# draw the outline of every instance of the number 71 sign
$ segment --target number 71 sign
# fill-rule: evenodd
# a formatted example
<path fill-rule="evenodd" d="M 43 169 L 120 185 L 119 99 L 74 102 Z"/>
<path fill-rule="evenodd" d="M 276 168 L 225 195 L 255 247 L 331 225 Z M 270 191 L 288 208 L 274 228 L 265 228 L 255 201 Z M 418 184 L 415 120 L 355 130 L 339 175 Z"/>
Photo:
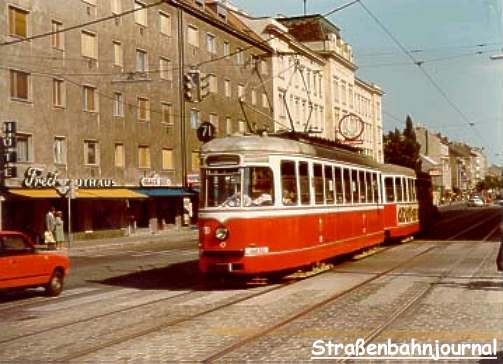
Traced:
<path fill-rule="evenodd" d="M 209 122 L 203 122 L 201 124 L 197 130 L 197 136 L 199 141 L 203 142 L 207 142 L 211 140 L 215 137 L 215 126 Z"/>

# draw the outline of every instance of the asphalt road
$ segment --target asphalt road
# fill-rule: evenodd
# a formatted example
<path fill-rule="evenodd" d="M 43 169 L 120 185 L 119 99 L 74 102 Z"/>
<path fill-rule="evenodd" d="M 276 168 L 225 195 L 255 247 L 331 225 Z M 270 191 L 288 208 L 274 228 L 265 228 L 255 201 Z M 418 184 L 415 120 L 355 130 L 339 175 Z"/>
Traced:
<path fill-rule="evenodd" d="M 338 343 L 351 343 L 362 337 L 366 343 L 405 342 L 414 339 L 423 343 L 488 343 L 497 340 L 496 359 L 475 358 L 462 362 L 487 363 L 503 362 L 503 280 L 494 263 L 501 231 L 501 208 L 488 206 L 483 208 L 463 208 L 443 212 L 440 219 L 418 239 L 408 243 L 385 246 L 372 255 L 339 261 L 331 270 L 306 279 L 287 279 L 274 284 L 254 286 L 232 282 L 203 280 L 197 269 L 197 242 L 193 240 L 173 243 L 160 242 L 72 251 L 72 271 L 61 298 L 48 298 L 33 290 L 7 294 L 0 299 L 0 362 L 49 362 L 53 361 L 83 363 L 118 362 L 140 362 L 149 363 L 186 361 L 191 362 L 288 362 L 310 361 L 313 355 L 313 343 L 317 340 L 331 340 Z M 338 358 L 334 362 L 346 362 L 347 358 Z"/>

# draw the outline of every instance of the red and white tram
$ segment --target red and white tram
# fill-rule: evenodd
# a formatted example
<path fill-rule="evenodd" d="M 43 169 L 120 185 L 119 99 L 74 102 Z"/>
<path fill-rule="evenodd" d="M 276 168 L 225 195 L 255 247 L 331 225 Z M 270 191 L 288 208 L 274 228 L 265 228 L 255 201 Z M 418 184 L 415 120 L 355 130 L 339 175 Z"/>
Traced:
<path fill-rule="evenodd" d="M 417 231 L 418 227 L 413 217 L 402 219 L 402 206 L 413 206 L 415 197 L 413 172 L 406 168 L 382 165 L 362 155 L 347 150 L 282 137 L 254 135 L 216 139 L 203 145 L 201 153 L 201 175 L 202 179 L 199 220 L 200 248 L 200 269 L 204 272 L 223 272 L 245 275 L 263 274 L 303 267 L 383 242 L 386 233 L 391 237 L 408 235 Z M 393 200 L 391 194 L 384 196 L 382 185 L 390 182 L 387 178 L 393 178 Z"/>

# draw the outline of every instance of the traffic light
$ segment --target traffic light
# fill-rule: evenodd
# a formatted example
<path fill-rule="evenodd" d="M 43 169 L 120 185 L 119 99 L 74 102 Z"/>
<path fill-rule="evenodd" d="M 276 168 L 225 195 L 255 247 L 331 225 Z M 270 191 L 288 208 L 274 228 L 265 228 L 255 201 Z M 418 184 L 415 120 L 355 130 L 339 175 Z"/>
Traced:
<path fill-rule="evenodd" d="M 200 82 L 199 95 L 199 99 L 202 100 L 208 96 L 210 92 L 209 87 L 210 89 L 210 83 L 209 85 L 211 75 L 208 74 L 202 77 L 201 76 Z"/>
<path fill-rule="evenodd" d="M 192 70 L 184 74 L 184 95 L 186 100 L 192 102 L 198 102 L 199 100 L 198 90 L 200 81 L 199 71 Z"/>

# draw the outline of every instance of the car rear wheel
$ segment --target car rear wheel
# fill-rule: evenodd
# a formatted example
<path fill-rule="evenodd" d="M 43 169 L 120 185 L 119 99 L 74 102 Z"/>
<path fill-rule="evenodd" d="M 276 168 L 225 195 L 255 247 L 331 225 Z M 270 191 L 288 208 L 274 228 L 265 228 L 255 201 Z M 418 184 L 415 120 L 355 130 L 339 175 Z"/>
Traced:
<path fill-rule="evenodd" d="M 55 270 L 53 273 L 49 282 L 45 287 L 45 288 L 47 295 L 52 296 L 58 296 L 61 292 L 63 289 L 64 276 L 61 270 Z"/>

